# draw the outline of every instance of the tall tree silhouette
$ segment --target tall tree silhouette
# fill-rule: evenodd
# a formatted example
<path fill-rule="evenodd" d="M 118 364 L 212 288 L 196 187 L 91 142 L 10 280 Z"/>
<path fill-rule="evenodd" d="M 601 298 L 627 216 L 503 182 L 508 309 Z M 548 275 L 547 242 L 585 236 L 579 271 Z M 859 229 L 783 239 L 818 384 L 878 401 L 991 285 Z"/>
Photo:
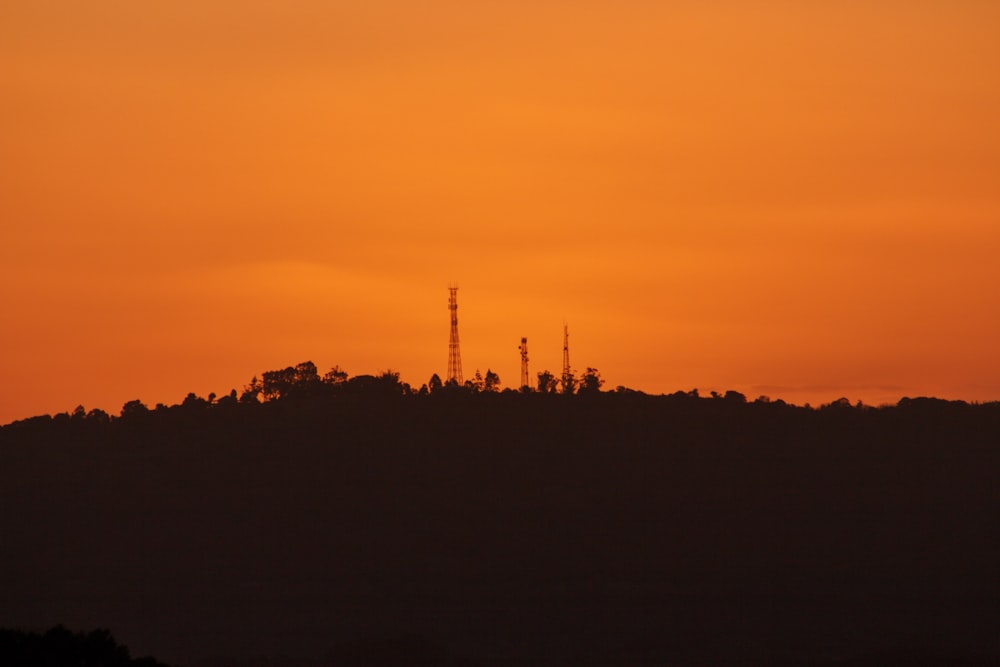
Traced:
<path fill-rule="evenodd" d="M 498 391 L 501 383 L 499 376 L 491 370 L 488 369 L 483 382 L 483 390 L 487 392 L 494 392 Z"/>
<path fill-rule="evenodd" d="M 579 393 L 587 394 L 599 392 L 604 383 L 598 370 L 588 366 L 580 379 L 579 389 Z"/>
<path fill-rule="evenodd" d="M 556 393 L 559 386 L 559 381 L 548 369 L 537 373 L 538 381 L 538 391 L 542 393 Z"/>

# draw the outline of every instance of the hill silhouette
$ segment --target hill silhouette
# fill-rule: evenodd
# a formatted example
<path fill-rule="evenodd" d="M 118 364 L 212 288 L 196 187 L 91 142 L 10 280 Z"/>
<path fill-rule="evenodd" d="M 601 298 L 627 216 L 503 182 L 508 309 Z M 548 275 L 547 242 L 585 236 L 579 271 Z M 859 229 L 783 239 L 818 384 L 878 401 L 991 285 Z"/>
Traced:
<path fill-rule="evenodd" d="M 703 398 L 693 391 L 655 397 L 624 389 L 573 394 L 481 390 L 435 383 L 414 391 L 392 373 L 356 378 L 318 373 L 302 363 L 219 399 L 193 396 L 174 406 L 126 405 L 119 417 L 92 410 L 25 420 L 0 428 L 0 627 L 47 627 L 58 621 L 79 627 L 105 627 L 175 665 L 305 664 L 638 664 L 996 664 L 1000 656 L 1000 529 L 1000 490 L 1000 404 L 979 405 L 920 398 L 879 409 L 842 401 L 814 409 L 730 393 Z"/>

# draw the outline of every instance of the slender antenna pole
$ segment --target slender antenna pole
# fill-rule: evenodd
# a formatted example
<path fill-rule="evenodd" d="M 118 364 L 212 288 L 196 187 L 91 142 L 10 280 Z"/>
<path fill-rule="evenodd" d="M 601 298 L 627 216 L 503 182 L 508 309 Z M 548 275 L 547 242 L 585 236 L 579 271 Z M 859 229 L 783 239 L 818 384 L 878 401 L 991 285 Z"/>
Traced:
<path fill-rule="evenodd" d="M 562 381 L 563 391 L 568 393 L 571 389 L 572 377 L 569 358 L 568 325 L 564 325 L 563 359 Z"/>
<path fill-rule="evenodd" d="M 527 338 L 522 336 L 519 348 L 521 356 L 521 387 L 522 389 L 530 386 L 528 363 L 529 360 L 528 355 Z"/>

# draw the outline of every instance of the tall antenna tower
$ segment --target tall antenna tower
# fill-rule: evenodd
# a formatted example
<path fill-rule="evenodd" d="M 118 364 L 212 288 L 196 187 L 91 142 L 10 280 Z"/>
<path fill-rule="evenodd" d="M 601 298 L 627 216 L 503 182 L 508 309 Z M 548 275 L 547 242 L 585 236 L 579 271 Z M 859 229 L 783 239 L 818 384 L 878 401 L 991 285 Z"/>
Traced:
<path fill-rule="evenodd" d="M 521 388 L 530 387 L 528 367 L 528 355 L 527 338 L 522 336 L 521 341 L 518 349 L 519 349 L 521 356 Z"/>
<path fill-rule="evenodd" d="M 568 391 L 568 388 L 571 382 L 571 374 L 569 356 L 568 329 L 568 325 L 564 324 L 563 360 L 562 381 L 564 391 Z"/>
<path fill-rule="evenodd" d="M 460 385 L 464 384 L 463 378 L 459 342 L 457 311 L 458 307 L 457 302 L 457 286 L 450 286 L 449 291 L 450 329 L 449 352 L 447 376 L 448 381 L 454 380 Z"/>

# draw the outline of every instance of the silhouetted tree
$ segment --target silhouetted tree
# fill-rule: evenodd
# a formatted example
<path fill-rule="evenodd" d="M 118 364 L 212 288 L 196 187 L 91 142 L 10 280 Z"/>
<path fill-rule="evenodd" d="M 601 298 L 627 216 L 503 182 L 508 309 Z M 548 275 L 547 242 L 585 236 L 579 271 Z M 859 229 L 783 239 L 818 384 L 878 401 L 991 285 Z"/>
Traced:
<path fill-rule="evenodd" d="M 484 379 L 483 389 L 487 392 L 497 392 L 501 383 L 499 376 L 491 370 L 489 368 Z"/>
<path fill-rule="evenodd" d="M 295 381 L 295 372 L 293 367 L 288 367 L 282 370 L 267 371 L 262 374 L 262 395 L 265 400 L 275 400 L 290 393 Z"/>
<path fill-rule="evenodd" d="M 727 390 L 724 396 L 724 399 L 735 403 L 746 403 L 747 401 L 746 396 L 739 392 L 732 390 Z"/>
<path fill-rule="evenodd" d="M 542 393 L 556 393 L 559 385 L 557 378 L 549 371 L 545 370 L 538 373 L 538 391 Z"/>
<path fill-rule="evenodd" d="M 577 381 L 571 369 L 569 372 L 563 374 L 560 380 L 560 393 L 568 395 L 572 394 L 575 392 L 577 385 Z"/>
<path fill-rule="evenodd" d="M 370 375 L 360 375 L 350 378 L 345 384 L 344 388 L 349 394 L 371 396 L 402 396 L 412 393 L 410 386 L 400 380 L 400 376 L 398 372 L 391 370 L 386 370 L 376 376 Z"/>
<path fill-rule="evenodd" d="M 182 403 L 182 407 L 190 409 L 206 407 L 209 405 L 206 400 L 198 396 L 194 392 L 189 392 L 186 396 Z"/>
<path fill-rule="evenodd" d="M 239 399 L 241 403 L 253 404 L 259 402 L 261 393 L 263 388 L 261 383 L 257 376 L 254 376 L 251 381 L 244 389 Z"/>
<path fill-rule="evenodd" d="M 408 383 L 401 381 L 399 372 L 389 369 L 381 373 L 378 378 L 382 385 L 385 389 L 387 394 L 404 395 L 408 395 L 412 393 L 412 389 Z"/>
<path fill-rule="evenodd" d="M 440 377 L 435 373 L 431 377 L 427 383 L 429 392 L 433 394 L 435 392 L 439 390 L 443 387 L 443 384 Z"/>
<path fill-rule="evenodd" d="M 125 403 L 122 408 L 121 415 L 124 418 L 147 414 L 150 412 L 147 406 L 139 400 L 133 400 Z"/>
<path fill-rule="evenodd" d="M 86 417 L 88 421 L 92 423 L 105 424 L 109 423 L 111 419 L 110 415 L 106 411 L 96 408 L 89 411 Z"/>
<path fill-rule="evenodd" d="M 481 372 L 477 369 L 472 379 L 465 382 L 465 387 L 475 393 L 483 392 L 485 383 Z"/>
<path fill-rule="evenodd" d="M 349 375 L 338 366 L 334 366 L 331 370 L 324 374 L 322 381 L 326 384 L 335 386 L 346 382 Z"/>
<path fill-rule="evenodd" d="M 223 397 L 218 400 L 217 404 L 221 406 L 229 406 L 234 405 L 238 403 L 238 399 L 236 390 L 232 389 L 230 393 Z"/>
<path fill-rule="evenodd" d="M 265 372 L 262 377 L 262 395 L 267 400 L 274 400 L 279 398 L 312 396 L 317 394 L 321 381 L 315 364 L 309 360 L 285 369 Z"/>
<path fill-rule="evenodd" d="M 598 393 L 604 382 L 598 370 L 588 366 L 580 380 L 579 393 Z"/>

